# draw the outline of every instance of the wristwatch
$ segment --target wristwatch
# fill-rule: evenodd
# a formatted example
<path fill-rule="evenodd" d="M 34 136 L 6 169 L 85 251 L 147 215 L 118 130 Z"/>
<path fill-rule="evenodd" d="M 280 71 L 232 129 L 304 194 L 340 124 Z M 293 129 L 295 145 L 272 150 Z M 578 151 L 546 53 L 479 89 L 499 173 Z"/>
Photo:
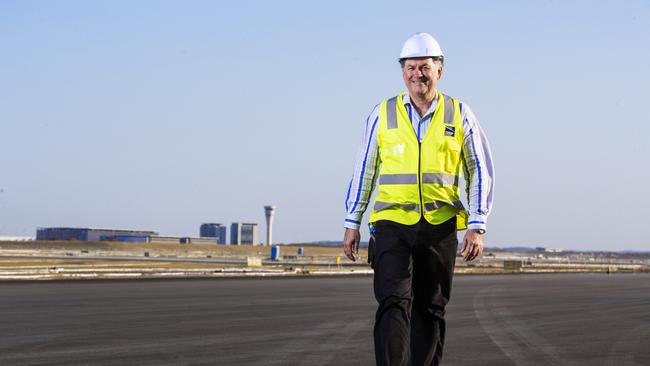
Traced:
<path fill-rule="evenodd" d="M 484 229 L 473 229 L 475 232 L 481 235 L 484 235 L 486 232 L 486 230 Z"/>

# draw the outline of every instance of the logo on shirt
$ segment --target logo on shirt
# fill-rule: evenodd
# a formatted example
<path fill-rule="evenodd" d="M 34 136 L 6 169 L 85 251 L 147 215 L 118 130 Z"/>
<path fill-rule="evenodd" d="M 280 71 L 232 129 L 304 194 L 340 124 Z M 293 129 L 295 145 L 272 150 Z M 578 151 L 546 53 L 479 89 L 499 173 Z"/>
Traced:
<path fill-rule="evenodd" d="M 453 126 L 447 126 L 446 124 L 445 129 L 445 136 L 449 136 L 453 137 L 455 134 L 455 127 Z"/>

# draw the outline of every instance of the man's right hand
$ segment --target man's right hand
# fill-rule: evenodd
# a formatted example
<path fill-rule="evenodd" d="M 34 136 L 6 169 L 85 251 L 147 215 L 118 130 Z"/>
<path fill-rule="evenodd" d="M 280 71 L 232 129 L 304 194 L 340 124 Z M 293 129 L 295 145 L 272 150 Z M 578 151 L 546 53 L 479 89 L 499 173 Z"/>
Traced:
<path fill-rule="evenodd" d="M 360 234 L 359 230 L 346 228 L 344 233 L 343 246 L 344 252 L 349 259 L 353 261 L 356 261 L 359 249 L 360 238 Z"/>

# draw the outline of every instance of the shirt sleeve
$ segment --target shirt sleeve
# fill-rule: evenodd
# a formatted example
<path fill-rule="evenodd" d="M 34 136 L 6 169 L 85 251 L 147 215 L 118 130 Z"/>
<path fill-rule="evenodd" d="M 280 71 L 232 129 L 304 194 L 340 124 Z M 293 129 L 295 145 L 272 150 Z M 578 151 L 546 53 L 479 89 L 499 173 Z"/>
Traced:
<path fill-rule="evenodd" d="M 487 138 L 484 132 L 481 128 L 475 115 L 467 104 L 461 103 L 461 112 L 463 120 L 464 132 L 464 142 L 462 150 L 465 166 L 465 179 L 467 183 L 466 190 L 469 208 L 468 209 L 469 214 L 468 229 L 486 229 L 487 218 L 492 208 L 495 178 L 491 152 Z"/>
<path fill-rule="evenodd" d="M 367 208 L 375 183 L 380 160 L 378 149 L 377 125 L 379 114 L 379 105 L 376 105 L 366 120 L 364 132 L 359 146 L 357 151 L 353 175 L 348 187 L 346 198 L 346 215 L 343 227 L 358 230 L 361 224 L 362 217 Z"/>

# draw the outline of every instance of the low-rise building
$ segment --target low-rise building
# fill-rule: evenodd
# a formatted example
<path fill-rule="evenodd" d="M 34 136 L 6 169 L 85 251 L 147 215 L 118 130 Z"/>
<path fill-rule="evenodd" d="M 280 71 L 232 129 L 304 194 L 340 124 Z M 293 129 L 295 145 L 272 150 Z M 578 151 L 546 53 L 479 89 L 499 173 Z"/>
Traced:
<path fill-rule="evenodd" d="M 36 234 L 36 240 L 63 240 L 94 241 L 117 241 L 116 239 L 124 238 L 128 237 L 133 238 L 147 238 L 151 236 L 158 235 L 156 231 L 138 230 L 108 229 L 86 228 L 52 227 L 50 228 L 38 228 Z"/>

